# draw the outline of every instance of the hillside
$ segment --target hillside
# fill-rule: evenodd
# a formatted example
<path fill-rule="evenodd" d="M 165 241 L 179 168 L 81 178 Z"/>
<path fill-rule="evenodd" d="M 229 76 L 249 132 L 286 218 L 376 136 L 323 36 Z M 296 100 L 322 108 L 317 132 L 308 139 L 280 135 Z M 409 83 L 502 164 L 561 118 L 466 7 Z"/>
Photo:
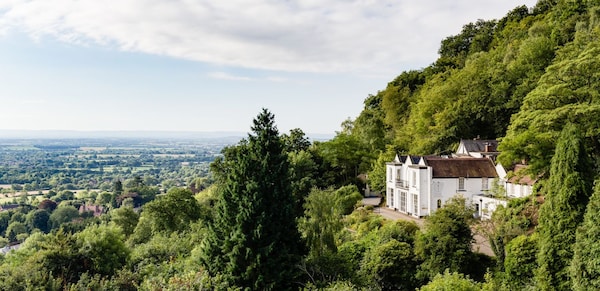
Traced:
<path fill-rule="evenodd" d="M 481 20 L 465 25 L 460 33 L 442 40 L 438 60 L 424 69 L 403 72 L 388 84 L 386 88 L 367 98 L 362 113 L 354 120 L 351 134 L 363 142 L 365 152 L 381 151 L 388 159 L 391 151 L 413 154 L 442 154 L 452 152 L 460 140 L 465 138 L 500 139 L 501 160 L 506 166 L 516 161 L 527 160 L 535 173 L 547 173 L 559 132 L 567 121 L 578 123 L 584 132 L 588 152 L 597 157 L 600 151 L 598 124 L 600 96 L 598 92 L 600 82 L 598 73 L 600 45 L 598 41 L 600 4 L 595 1 L 539 1 L 534 8 L 517 7 L 498 20 Z M 371 154 L 371 163 L 378 157 Z"/>

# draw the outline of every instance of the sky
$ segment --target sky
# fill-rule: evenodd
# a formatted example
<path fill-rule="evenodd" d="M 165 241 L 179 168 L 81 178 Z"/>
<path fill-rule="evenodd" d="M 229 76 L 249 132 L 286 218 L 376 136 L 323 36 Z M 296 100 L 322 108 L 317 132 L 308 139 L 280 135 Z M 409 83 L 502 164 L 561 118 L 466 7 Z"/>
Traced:
<path fill-rule="evenodd" d="M 460 0 L 456 1 L 418 0 L 237 0 L 217 1 L 195 0 L 0 0 L 0 129 L 19 130 L 134 131 L 217 131 L 248 132 L 253 119 L 264 107 L 274 113 L 277 126 L 282 133 L 297 127 L 308 133 L 333 134 L 344 120 L 358 116 L 365 98 L 378 92 L 403 71 L 425 68 L 435 61 L 441 40 L 459 33 L 463 25 L 482 19 L 499 19 L 518 5 L 535 6 L 536 0 Z"/>

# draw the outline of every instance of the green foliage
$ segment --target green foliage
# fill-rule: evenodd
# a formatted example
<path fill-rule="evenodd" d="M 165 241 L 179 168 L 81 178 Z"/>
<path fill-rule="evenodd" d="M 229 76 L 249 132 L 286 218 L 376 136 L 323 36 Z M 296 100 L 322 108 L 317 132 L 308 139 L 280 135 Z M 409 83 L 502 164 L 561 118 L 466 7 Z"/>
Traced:
<path fill-rule="evenodd" d="M 59 228 L 62 224 L 70 222 L 74 219 L 78 217 L 79 217 L 79 213 L 77 209 L 75 207 L 71 206 L 63 206 L 61 205 L 54 210 L 50 216 L 49 220 L 52 226 L 52 228 Z"/>
<path fill-rule="evenodd" d="M 129 237 L 134 231 L 138 223 L 139 219 L 139 215 L 130 207 L 122 206 L 122 207 L 115 209 L 110 212 L 110 219 L 112 223 L 119 227 L 125 236 L 125 237 Z"/>
<path fill-rule="evenodd" d="M 349 133 L 340 132 L 332 139 L 326 142 L 320 143 L 317 148 L 320 154 L 326 162 L 332 166 L 331 171 L 335 172 L 337 185 L 342 185 L 353 182 L 360 173 L 367 170 L 370 165 L 369 158 L 374 153 L 368 152 L 361 146 L 361 140 L 356 136 Z"/>
<path fill-rule="evenodd" d="M 372 282 L 383 290 L 413 290 L 418 285 L 415 276 L 415 272 L 417 265 L 413 251 L 412 246 L 405 242 L 400 242 L 396 240 L 391 240 L 387 242 L 373 247 L 366 253 L 361 266 L 361 271 L 366 277 L 369 282 Z"/>
<path fill-rule="evenodd" d="M 306 136 L 304 132 L 299 128 L 294 128 L 296 129 L 291 129 L 289 135 L 284 133 L 281 137 L 284 144 L 285 150 L 287 152 L 299 152 L 308 150 L 311 144 L 309 140 Z"/>
<path fill-rule="evenodd" d="M 315 161 L 313 156 L 310 151 L 302 150 L 288 153 L 288 158 L 290 165 L 290 173 L 291 189 L 295 202 L 295 208 L 296 216 L 300 217 L 304 211 L 303 205 L 307 196 L 308 196 L 311 190 L 319 184 L 319 177 L 317 176 L 319 172 L 319 168 Z"/>
<path fill-rule="evenodd" d="M 368 210 L 362 207 L 355 210 L 352 214 L 345 217 L 345 222 L 347 227 L 355 231 L 357 236 L 360 237 L 367 235 L 373 231 L 373 230 L 377 230 L 383 226 L 385 222 L 385 219 L 379 215 L 374 214 L 372 210 Z"/>
<path fill-rule="evenodd" d="M 415 245 L 415 252 L 417 256 L 422 262 L 418 269 L 418 277 L 422 279 L 432 279 L 438 274 L 442 274 L 447 268 L 451 272 L 455 272 L 466 273 L 469 269 L 469 264 L 474 258 L 471 249 L 473 238 L 469 224 L 469 220 L 472 219 L 473 209 L 466 206 L 464 197 L 455 197 L 446 202 L 446 204 L 435 212 L 426 220 L 424 232 L 420 233 L 417 237 Z"/>
<path fill-rule="evenodd" d="M 70 200 L 72 200 L 76 197 L 74 197 L 74 193 L 72 191 L 64 190 L 62 191 L 61 191 L 56 195 L 51 198 L 51 200 L 58 202 Z"/>
<path fill-rule="evenodd" d="M 132 250 L 130 259 L 128 264 L 131 268 L 136 270 L 144 277 L 169 277 L 175 271 L 172 264 L 177 257 L 189 256 L 192 248 L 189 237 L 180 233 L 172 233 L 168 235 L 160 233 L 155 235 L 147 242 L 135 246 Z"/>
<path fill-rule="evenodd" d="M 309 254 L 313 257 L 320 257 L 327 253 L 334 253 L 337 251 L 336 242 L 336 236 L 343 226 L 342 217 L 351 213 L 355 206 L 362 198 L 355 185 L 349 185 L 341 187 L 335 191 L 331 189 L 323 190 L 313 189 L 307 199 L 305 205 L 305 216 L 299 219 L 299 228 L 309 247 Z"/>
<path fill-rule="evenodd" d="M 523 102 L 523 107 L 513 118 L 510 126 L 500 147 L 503 153 L 500 157 L 502 164 L 507 164 L 524 159 L 529 160 L 533 173 L 547 173 L 559 133 L 566 123 L 572 122 L 579 125 L 586 139 L 597 140 L 600 136 L 598 116 L 600 109 L 600 96 L 598 92 L 600 88 L 600 73 L 599 75 L 600 62 L 597 57 L 600 52 L 600 47 L 597 40 L 599 35 L 597 28 L 589 27 L 581 30 L 574 41 L 558 50 L 556 59 L 547 69 L 534 90 L 527 95 Z M 588 150 L 594 157 L 600 153 L 600 147 L 597 142 L 587 143 Z"/>
<path fill-rule="evenodd" d="M 26 222 L 30 230 L 38 229 L 44 233 L 48 233 L 51 229 L 50 224 L 50 216 L 49 212 L 43 209 L 38 209 L 27 214 Z"/>
<path fill-rule="evenodd" d="M 253 289 L 284 289 L 291 288 L 298 273 L 297 266 L 303 249 L 295 220 L 294 201 L 291 192 L 289 176 L 289 164 L 287 155 L 284 151 L 284 146 L 274 122 L 274 116 L 265 109 L 254 120 L 252 128 L 253 134 L 239 144 L 224 151 L 224 159 L 216 161 L 213 167 L 220 192 L 216 206 L 214 219 L 209 228 L 208 236 L 204 244 L 203 255 L 203 262 L 211 275 L 223 274 L 232 285 Z"/>
<path fill-rule="evenodd" d="M 332 190 L 323 190 L 313 189 L 306 200 L 305 207 L 305 216 L 300 218 L 298 224 L 299 229 L 309 248 L 309 256 L 317 258 L 323 256 L 328 252 L 335 253 L 337 249 L 335 238 L 336 234 L 342 229 L 343 225 L 341 220 L 343 211 L 339 205 L 337 193 Z"/>
<path fill-rule="evenodd" d="M 2 211 L 4 212 L 0 212 L 0 236 L 4 236 L 6 232 L 6 230 L 10 222 L 11 217 L 13 212 L 11 211 Z"/>
<path fill-rule="evenodd" d="M 396 220 L 396 221 L 385 223 L 378 231 L 378 236 L 381 242 L 388 242 L 393 240 L 407 243 L 412 246 L 414 245 L 414 241 L 418 231 L 419 231 L 419 227 L 416 223 L 412 221 L 402 220 Z"/>
<path fill-rule="evenodd" d="M 19 235 L 26 234 L 28 233 L 26 224 L 22 222 L 14 221 L 16 222 L 11 222 L 8 226 L 6 230 L 6 237 L 11 243 L 19 241 Z"/>
<path fill-rule="evenodd" d="M 477 291 L 481 290 L 480 284 L 459 273 L 446 270 L 443 274 L 438 274 L 434 277 L 432 281 L 418 290 L 422 291 L 452 291 L 456 290 L 469 291 Z"/>
<path fill-rule="evenodd" d="M 347 291 L 364 290 L 368 290 L 368 288 L 359 288 L 350 282 L 346 281 L 336 281 L 331 283 L 325 288 L 320 288 L 317 290 L 332 291 Z"/>
<path fill-rule="evenodd" d="M 337 205 L 342 215 L 346 215 L 352 213 L 352 212 L 359 201 L 362 201 L 363 197 L 360 193 L 355 185 L 346 185 L 348 186 L 343 186 L 336 190 L 335 193 Z"/>
<path fill-rule="evenodd" d="M 572 279 L 572 286 L 573 290 L 587 290 L 600 289 L 600 263 L 599 265 L 600 254 L 600 184 L 597 184 L 588 204 L 582 225 L 577 230 L 576 237 L 570 269 L 570 276 Z"/>
<path fill-rule="evenodd" d="M 337 280 L 348 280 L 358 287 L 384 289 L 407 288 L 412 290 L 416 285 L 415 272 L 417 264 L 413 250 L 413 244 L 418 227 L 414 222 L 381 220 L 381 217 L 363 209 L 359 208 L 345 219 L 347 228 L 339 233 L 337 253 L 330 252 L 317 258 L 310 258 L 307 262 L 307 272 L 315 285 L 321 287 Z"/>
<path fill-rule="evenodd" d="M 539 251 L 537 260 L 539 267 L 536 273 L 538 288 L 546 290 L 550 289 L 565 290 L 571 289 L 571 280 L 568 270 L 573 254 L 573 245 L 575 241 L 575 231 L 583 219 L 583 214 L 591 193 L 592 183 L 591 163 L 585 149 L 581 133 L 575 124 L 567 124 L 562 131 L 558 140 L 554 156 L 551 163 L 550 176 L 548 182 L 545 186 L 545 201 L 540 210 L 538 230 L 539 236 Z"/>
<path fill-rule="evenodd" d="M 524 289 L 524 287 L 530 284 L 534 275 L 534 271 L 537 269 L 536 256 L 538 251 L 537 244 L 537 233 L 529 236 L 523 235 L 518 236 L 511 240 L 506 246 L 506 257 L 504 261 L 504 267 L 507 285 L 512 289 Z"/>
<path fill-rule="evenodd" d="M 381 95 L 381 107 L 384 114 L 384 120 L 386 124 L 395 130 L 402 128 L 410 113 L 410 107 L 415 98 L 414 95 L 418 88 L 425 83 L 426 74 L 420 71 L 409 71 L 402 73 L 387 85 L 386 89 L 378 94 L 377 96 Z"/>
<path fill-rule="evenodd" d="M 489 21 L 479 20 L 475 23 L 471 23 L 464 25 L 460 34 L 446 38 L 441 42 L 441 46 L 439 50 L 440 57 L 435 64 L 437 67 L 458 68 L 462 68 L 468 55 L 471 54 L 482 51 L 487 51 L 492 43 L 494 30 L 496 26 L 496 21 Z"/>
<path fill-rule="evenodd" d="M 91 274 L 112 275 L 117 270 L 124 266 L 127 261 L 130 251 L 124 243 L 124 236 L 120 228 L 109 225 L 93 225 L 88 227 L 81 232 L 75 235 L 78 247 L 78 254 L 82 256 L 84 265 Z"/>
<path fill-rule="evenodd" d="M 385 123 L 385 114 L 382 107 L 382 103 L 383 99 L 380 93 L 374 96 L 369 96 L 364 102 L 364 109 L 356 119 L 353 124 L 352 135 L 357 136 L 361 143 L 362 147 L 366 148 L 367 151 L 374 152 L 380 151 L 384 149 L 386 144 L 389 142 L 389 135 L 386 131 L 390 129 Z"/>
<path fill-rule="evenodd" d="M 216 199 L 218 190 L 216 184 L 211 184 L 211 185 L 195 195 L 196 200 L 197 200 L 200 207 L 200 221 L 206 221 L 206 222 L 211 220 L 213 216 L 213 212 L 214 204 L 216 203 Z"/>
<path fill-rule="evenodd" d="M 189 228 L 189 224 L 200 218 L 200 206 L 198 202 L 191 191 L 187 189 L 172 188 L 164 195 L 160 196 L 156 199 L 144 205 L 142 215 L 143 217 L 147 217 L 152 227 L 153 232 L 159 232 L 163 231 L 170 232 L 181 231 Z"/>
<path fill-rule="evenodd" d="M 535 197 L 519 198 L 511 199 L 506 207 L 500 205 L 492 215 L 491 219 L 482 221 L 477 225 L 476 230 L 488 240 L 491 248 L 495 255 L 498 267 L 502 270 L 504 266 L 504 260 L 506 252 L 506 246 L 511 240 L 520 235 L 524 234 L 533 226 L 535 217 L 537 216 L 537 205 Z"/>
<path fill-rule="evenodd" d="M 388 146 L 385 151 L 381 152 L 378 157 L 376 161 L 372 165 L 371 170 L 368 176 L 368 183 L 372 190 L 381 192 L 385 192 L 386 186 L 386 163 L 391 161 L 395 158 L 396 152 L 393 146 Z"/>

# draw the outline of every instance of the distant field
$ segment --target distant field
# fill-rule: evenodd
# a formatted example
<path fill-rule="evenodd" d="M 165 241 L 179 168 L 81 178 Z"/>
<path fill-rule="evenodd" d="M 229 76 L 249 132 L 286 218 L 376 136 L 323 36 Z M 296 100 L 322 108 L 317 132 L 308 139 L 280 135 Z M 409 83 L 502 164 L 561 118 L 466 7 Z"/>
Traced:
<path fill-rule="evenodd" d="M 138 158 L 142 155 L 140 154 L 95 154 L 97 158 L 110 158 L 127 157 L 131 157 Z M 89 158 L 90 157 L 94 155 L 92 154 L 79 154 L 76 156 Z M 68 157 L 74 157 L 74 155 L 72 155 Z"/>
<path fill-rule="evenodd" d="M 176 158 L 183 157 L 194 157 L 197 155 L 193 154 L 153 154 L 154 157 L 172 157 Z"/>
<path fill-rule="evenodd" d="M 107 147 L 80 147 L 80 150 L 85 151 L 102 151 L 107 149 Z"/>
<path fill-rule="evenodd" d="M 18 199 L 20 198 L 18 197 L 4 197 L 4 198 L 0 198 L 0 204 L 11 203 L 15 198 Z M 37 195 L 28 195 L 27 197 L 29 201 L 31 201 L 37 197 L 41 197 L 43 195 L 39 195 L 39 194 Z M 0 195 L 0 197 L 2 197 L 2 195 Z"/>
<path fill-rule="evenodd" d="M 150 169 L 151 169 L 155 166 L 150 165 L 147 165 L 143 166 L 135 167 L 131 167 L 111 166 L 107 166 L 103 167 L 104 172 L 114 172 L 117 170 L 129 169 L 130 168 L 133 173 Z M 92 169 L 95 171 L 99 171 L 99 169 Z"/>
<path fill-rule="evenodd" d="M 12 145 L 8 146 L 3 146 L 4 149 L 11 150 L 39 150 L 39 149 L 33 146 L 29 145 Z"/>

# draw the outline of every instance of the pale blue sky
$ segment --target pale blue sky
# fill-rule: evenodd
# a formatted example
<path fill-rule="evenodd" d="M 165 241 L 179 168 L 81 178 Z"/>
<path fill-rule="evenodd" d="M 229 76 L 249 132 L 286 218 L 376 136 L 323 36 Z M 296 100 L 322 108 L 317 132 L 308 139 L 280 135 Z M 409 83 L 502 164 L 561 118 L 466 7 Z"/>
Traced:
<path fill-rule="evenodd" d="M 450 3 L 433 0 L 330 0 L 280 1 L 242 0 L 230 1 L 140 0 L 98 1 L 94 0 L 0 0 L 0 129 L 55 130 L 242 131 L 248 131 L 252 119 L 263 106 L 275 113 L 278 127 L 282 132 L 298 127 L 309 133 L 333 133 L 346 118 L 355 118 L 360 112 L 367 96 L 385 88 L 386 84 L 403 71 L 425 67 L 436 59 L 440 41 L 445 37 L 458 33 L 464 24 L 481 19 L 499 18 L 518 5 L 533 6 L 536 1 L 461 0 Z"/>

